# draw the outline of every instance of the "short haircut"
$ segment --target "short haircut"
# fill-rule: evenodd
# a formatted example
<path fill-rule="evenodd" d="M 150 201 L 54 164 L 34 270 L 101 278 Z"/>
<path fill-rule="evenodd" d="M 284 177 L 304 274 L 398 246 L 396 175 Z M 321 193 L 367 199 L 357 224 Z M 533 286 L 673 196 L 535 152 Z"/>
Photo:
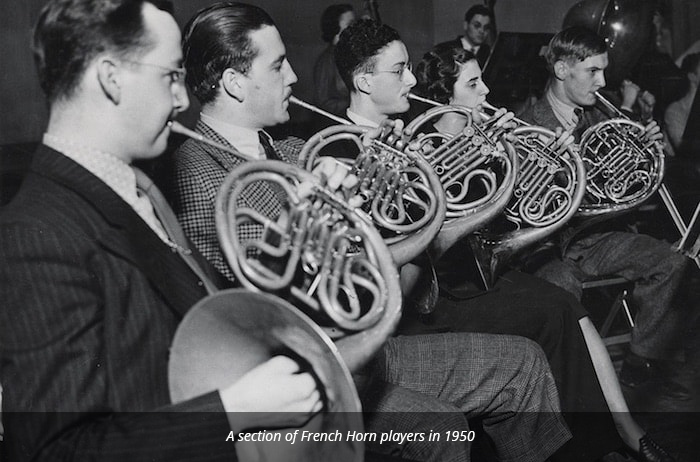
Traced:
<path fill-rule="evenodd" d="M 186 24 L 183 35 L 183 47 L 184 65 L 187 71 L 186 81 L 190 89 L 203 105 L 215 100 L 217 93 L 217 83 L 225 70 L 230 68 L 244 74 L 249 72 L 252 62 L 259 52 L 252 43 L 250 34 L 266 26 L 276 26 L 271 17 L 262 9 L 249 4 L 229 2 L 220 2 L 201 10 Z"/>
<path fill-rule="evenodd" d="M 698 65 L 700 62 L 700 53 L 692 53 L 685 56 L 683 60 L 681 65 L 681 69 L 684 74 L 693 73 L 697 72 Z"/>
<path fill-rule="evenodd" d="M 326 8 L 322 13 L 320 26 L 322 34 L 322 40 L 327 43 L 331 43 L 333 39 L 340 31 L 340 27 L 339 22 L 342 15 L 347 12 L 354 11 L 353 6 L 349 4 L 334 4 Z"/>
<path fill-rule="evenodd" d="M 51 0 L 42 8 L 34 29 L 32 47 L 40 84 L 50 104 L 73 95 L 91 61 L 103 52 L 112 52 L 122 57 L 136 59 L 151 50 L 156 45 L 146 30 L 142 12 L 144 4 L 149 3 L 162 10 L 172 13 L 172 5 L 169 1 L 151 0 Z"/>
<path fill-rule="evenodd" d="M 493 22 L 492 11 L 484 5 L 475 5 L 468 9 L 464 16 L 464 20 L 469 23 L 475 15 L 481 15 L 489 17 Z"/>
<path fill-rule="evenodd" d="M 563 30 L 558 33 L 551 39 L 545 56 L 551 72 L 555 63 L 560 60 L 569 63 L 576 63 L 584 60 L 590 57 L 599 55 L 607 52 L 607 46 L 605 40 L 590 29 L 580 26 L 573 26 Z"/>
<path fill-rule="evenodd" d="M 434 46 L 430 51 L 425 53 L 416 69 L 416 75 L 418 82 L 416 92 L 428 98 L 447 105 L 453 95 L 455 83 L 458 79 L 464 64 L 472 60 L 476 61 L 476 57 L 473 53 L 453 44 L 448 42 Z"/>
<path fill-rule="evenodd" d="M 356 73 L 365 72 L 373 72 L 376 61 L 376 56 L 390 43 L 401 40 L 397 31 L 386 24 L 380 24 L 370 19 L 361 19 L 353 23 L 342 32 L 335 48 L 335 58 L 339 73 L 344 82 L 350 91 L 354 91 L 353 77 Z"/>

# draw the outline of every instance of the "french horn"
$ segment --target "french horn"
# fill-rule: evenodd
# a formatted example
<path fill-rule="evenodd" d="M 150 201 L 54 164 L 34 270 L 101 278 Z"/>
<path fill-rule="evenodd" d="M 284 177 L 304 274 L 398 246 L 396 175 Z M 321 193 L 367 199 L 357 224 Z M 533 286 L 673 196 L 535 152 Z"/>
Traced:
<path fill-rule="evenodd" d="M 591 216 L 627 210 L 638 206 L 656 192 L 662 184 L 665 164 L 665 157 L 662 144 L 657 141 L 644 141 L 645 127 L 640 123 L 631 120 L 601 95 L 596 92 L 596 97 L 615 117 L 592 126 L 583 133 L 579 145 L 579 151 L 586 167 L 587 177 L 587 192 L 579 211 L 580 216 Z"/>
<path fill-rule="evenodd" d="M 215 390 L 229 384 L 274 355 L 284 354 L 294 358 L 315 376 L 323 396 L 324 410 L 304 425 L 303 430 L 312 432 L 363 431 L 361 408 L 352 375 L 366 365 L 395 329 L 401 314 L 401 293 L 398 274 L 387 246 L 367 216 L 349 206 L 345 200 L 326 188 L 315 175 L 296 166 L 278 161 L 250 161 L 231 171 L 220 188 L 215 204 L 217 229 L 222 249 L 238 281 L 245 288 L 219 292 L 207 297 L 190 310 L 179 327 L 172 345 L 169 372 L 171 398 L 177 402 Z M 255 460 L 327 460 L 334 458 L 359 462 L 364 459 L 364 444 L 356 441 L 282 443 L 236 444 L 240 458 L 251 457 Z M 277 204 L 272 215 L 264 215 L 248 202 L 250 191 L 261 193 L 257 197 Z M 172 130 L 237 155 L 230 147 L 214 142 L 174 122 Z M 295 430 L 279 429 L 272 432 L 284 434 Z"/>
<path fill-rule="evenodd" d="M 504 263 L 520 250 L 541 240 L 561 227 L 576 213 L 585 192 L 585 170 L 582 160 L 571 147 L 563 155 L 556 152 L 556 137 L 553 131 L 538 126 L 534 126 L 514 117 L 515 127 L 506 141 L 502 130 L 493 130 L 492 125 L 495 121 L 496 108 L 484 102 L 481 107 L 493 114 L 482 114 L 485 121 L 476 139 L 479 146 L 484 143 L 480 138 L 486 137 L 492 145 L 499 142 L 513 150 L 513 164 L 512 185 L 508 190 L 513 193 L 501 199 L 490 219 L 482 222 L 480 228 L 469 237 L 486 285 L 491 287 Z M 444 105 L 421 97 L 413 98 L 439 107 Z M 471 112 L 466 107 L 461 110 Z"/>
<path fill-rule="evenodd" d="M 640 123 L 631 120 L 608 100 L 596 92 L 596 97 L 615 117 L 601 122 L 589 128 L 583 133 L 580 144 L 580 152 L 587 169 L 587 193 L 578 212 L 578 216 L 587 217 L 630 210 L 638 206 L 658 191 L 659 195 L 682 239 L 677 248 L 681 253 L 694 260 L 700 269 L 700 258 L 697 253 L 686 248 L 693 239 L 688 236 L 695 233 L 697 221 L 694 216 L 691 225 L 686 225 L 669 191 L 663 182 L 665 167 L 665 156 L 662 142 L 645 139 L 645 127 Z"/>
<path fill-rule="evenodd" d="M 415 118 L 407 125 L 406 130 L 417 141 L 426 160 L 438 176 L 446 197 L 446 219 L 438 237 L 432 247 L 436 257 L 442 254 L 460 239 L 478 229 L 501 213 L 511 197 L 515 183 L 518 159 L 511 143 L 504 138 L 505 132 L 501 129 L 487 124 L 482 126 L 472 123 L 471 110 L 465 107 L 444 105 L 410 93 L 409 98 L 437 106 L 426 111 Z M 466 120 L 466 125 L 462 132 L 455 135 L 447 135 L 435 131 L 424 133 L 420 129 L 447 113 L 460 113 Z M 428 145 L 429 149 L 423 149 L 423 145 Z"/>
<path fill-rule="evenodd" d="M 401 266 L 414 259 L 429 246 L 442 227 L 446 211 L 444 193 L 438 178 L 428 163 L 419 155 L 407 149 L 400 149 L 401 142 L 373 140 L 369 146 L 364 146 L 361 137 L 371 128 L 358 126 L 291 96 L 289 101 L 342 123 L 324 129 L 309 138 L 299 155 L 299 163 L 309 170 L 313 169 L 323 150 L 337 142 L 351 142 L 356 148 L 356 159 L 346 159 L 350 170 L 359 180 L 352 192 L 364 199 L 360 208 L 372 219 L 375 226 L 379 229 L 389 248 L 397 266 Z"/>

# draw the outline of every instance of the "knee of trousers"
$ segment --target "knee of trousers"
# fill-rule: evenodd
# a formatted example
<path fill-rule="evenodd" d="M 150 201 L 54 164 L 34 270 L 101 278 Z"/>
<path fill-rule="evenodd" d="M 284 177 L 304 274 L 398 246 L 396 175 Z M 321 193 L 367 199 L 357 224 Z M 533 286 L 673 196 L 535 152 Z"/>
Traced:
<path fill-rule="evenodd" d="M 516 336 L 512 336 L 510 340 L 511 350 L 506 359 L 501 362 L 501 366 L 506 369 L 511 371 L 515 375 L 524 375 L 536 377 L 547 375 L 551 376 L 551 373 L 546 356 L 539 344 L 527 338 Z"/>

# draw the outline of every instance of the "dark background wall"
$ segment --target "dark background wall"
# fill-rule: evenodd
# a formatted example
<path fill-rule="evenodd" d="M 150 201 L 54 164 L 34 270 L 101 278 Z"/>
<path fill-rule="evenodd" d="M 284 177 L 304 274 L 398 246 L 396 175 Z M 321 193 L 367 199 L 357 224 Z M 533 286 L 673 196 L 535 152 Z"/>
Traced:
<path fill-rule="evenodd" d="M 0 8 L 0 145 L 35 141 L 39 139 L 46 123 L 47 111 L 36 77 L 29 47 L 32 25 L 44 0 L 1 0 Z M 320 14 L 327 5 L 345 1 L 354 5 L 357 12 L 362 11 L 362 2 L 357 0 L 255 0 L 251 2 L 267 10 L 277 23 L 287 47 L 290 61 L 300 79 L 294 91 L 300 99 L 308 99 L 311 92 L 311 74 L 314 61 L 325 45 L 320 39 L 319 22 Z M 464 10 L 478 1 L 450 0 L 378 0 L 382 20 L 399 30 L 414 61 L 418 61 L 423 52 L 435 43 L 452 38 L 461 33 Z M 565 14 L 576 0 L 498 0 L 495 7 L 499 31 L 554 32 L 558 29 Z M 700 36 L 700 30 L 695 26 L 700 18 L 700 2 L 692 0 L 672 0 L 673 12 L 678 21 L 674 36 L 674 52 L 678 54 Z M 178 21 L 182 26 L 189 17 L 201 8 L 215 2 L 212 0 L 174 0 Z M 302 109 L 292 108 L 292 120 L 303 120 L 308 117 Z M 196 103 L 188 118 L 196 116 Z"/>

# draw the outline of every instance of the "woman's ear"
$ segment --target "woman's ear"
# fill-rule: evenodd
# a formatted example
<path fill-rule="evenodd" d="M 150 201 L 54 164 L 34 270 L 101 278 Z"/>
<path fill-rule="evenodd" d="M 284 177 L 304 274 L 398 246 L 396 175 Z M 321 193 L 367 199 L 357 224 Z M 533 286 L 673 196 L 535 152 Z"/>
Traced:
<path fill-rule="evenodd" d="M 246 77 L 242 74 L 234 69 L 228 68 L 222 74 L 221 80 L 223 89 L 225 90 L 228 95 L 240 102 L 245 101 L 245 93 Z"/>
<path fill-rule="evenodd" d="M 96 67 L 97 77 L 100 87 L 109 100 L 115 104 L 119 104 L 121 99 L 122 81 L 121 69 L 119 67 L 110 57 L 102 57 L 97 60 Z"/>

